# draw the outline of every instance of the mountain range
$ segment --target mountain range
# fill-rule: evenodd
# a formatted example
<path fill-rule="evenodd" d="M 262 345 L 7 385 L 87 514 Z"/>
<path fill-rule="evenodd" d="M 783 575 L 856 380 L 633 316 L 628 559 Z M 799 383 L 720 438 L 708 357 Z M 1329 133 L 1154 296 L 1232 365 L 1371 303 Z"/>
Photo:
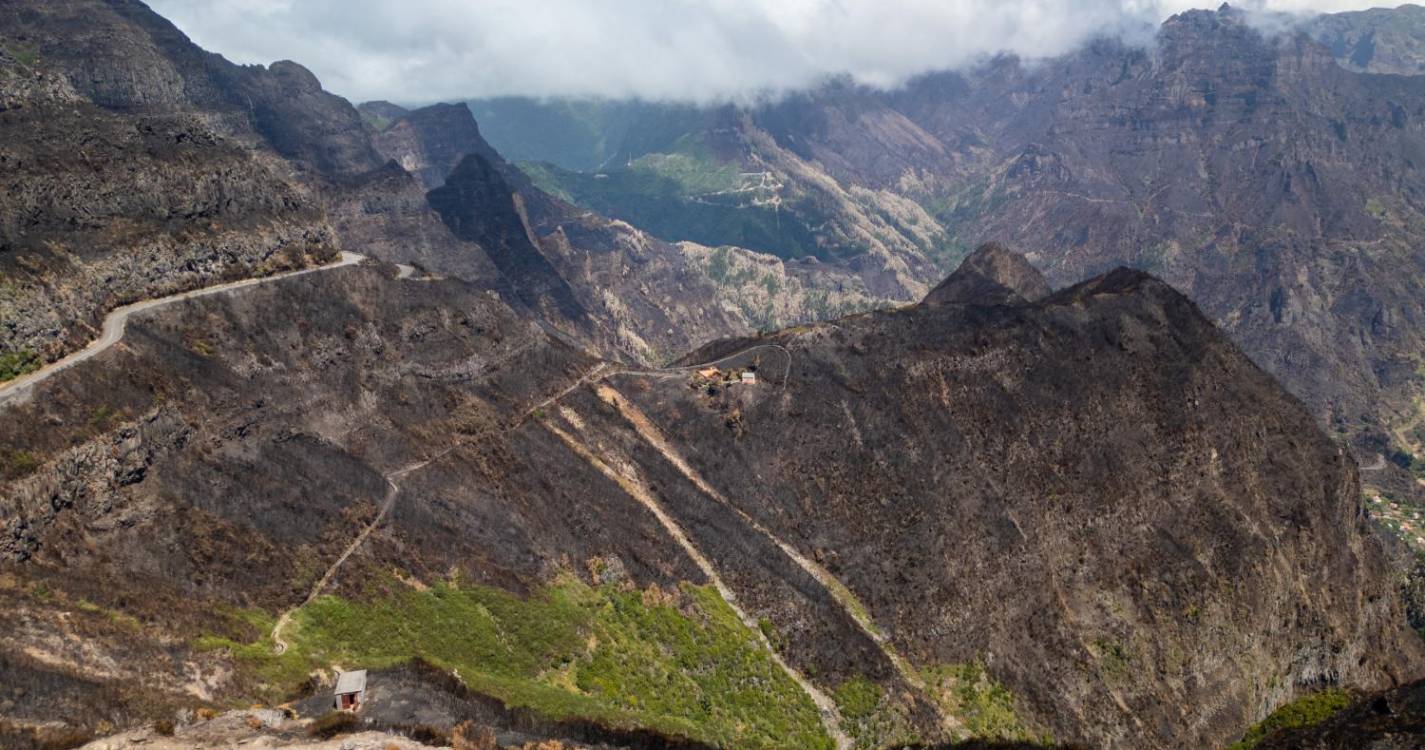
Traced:
<path fill-rule="evenodd" d="M 1219 746 L 1267 732 L 1279 718 L 1336 696 L 1349 706 L 1311 737 L 1405 737 L 1411 710 L 1425 666 L 1417 597 L 1401 596 L 1408 534 L 1383 535 L 1361 481 L 1409 509 L 1422 391 L 1416 157 L 1425 79 L 1358 71 L 1408 58 L 1408 34 L 1357 54 L 1370 15 L 1313 36 L 1264 36 L 1231 8 L 1173 16 L 1149 51 L 1107 41 L 1038 65 L 1003 58 L 971 71 L 928 75 L 890 93 L 841 82 L 754 108 L 516 101 L 416 106 L 346 102 L 295 61 L 243 67 L 203 50 L 138 0 L 20 0 L 0 16 L 0 608 L 0 745 L 177 747 L 267 746 L 374 747 L 873 748 L 948 746 L 1159 748 Z M 336 672 L 365 669 L 370 690 L 358 720 L 327 713 Z"/>
<path fill-rule="evenodd" d="M 1152 272 L 1196 300 L 1251 356 L 1306 402 L 1327 429 L 1350 440 L 1364 464 L 1391 459 L 1371 482 L 1396 496 L 1420 498 L 1414 458 L 1422 452 L 1422 383 L 1420 209 L 1423 90 L 1405 62 L 1418 52 L 1420 7 L 1329 15 L 1288 31 L 1263 32 L 1249 14 L 1224 6 L 1216 11 L 1189 11 L 1166 21 L 1149 49 L 1105 39 L 1063 58 L 1028 62 L 1003 57 L 967 71 L 927 74 L 889 92 L 842 81 L 766 104 L 701 109 L 652 103 L 540 102 L 507 99 L 471 102 L 501 151 L 517 154 L 538 186 L 683 245 L 738 302 L 774 327 L 820 316 L 816 310 L 762 308 L 762 267 L 801 277 L 810 288 L 853 297 L 851 304 L 898 304 L 918 299 L 980 242 L 995 240 L 1020 249 L 1058 285 L 1124 265 Z M 1357 48 L 1373 38 L 1374 58 Z"/>

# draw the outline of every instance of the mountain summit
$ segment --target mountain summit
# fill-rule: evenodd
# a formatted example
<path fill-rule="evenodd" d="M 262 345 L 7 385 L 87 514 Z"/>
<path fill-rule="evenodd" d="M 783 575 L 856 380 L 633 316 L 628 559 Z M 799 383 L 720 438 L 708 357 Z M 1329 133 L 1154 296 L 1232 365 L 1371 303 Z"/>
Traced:
<path fill-rule="evenodd" d="M 930 305 L 953 304 L 1020 304 L 1037 301 L 1051 294 L 1052 290 L 1045 278 L 1023 255 L 1012 251 L 998 243 L 990 242 L 982 245 L 962 262 L 955 272 L 928 294 L 924 301 Z"/>

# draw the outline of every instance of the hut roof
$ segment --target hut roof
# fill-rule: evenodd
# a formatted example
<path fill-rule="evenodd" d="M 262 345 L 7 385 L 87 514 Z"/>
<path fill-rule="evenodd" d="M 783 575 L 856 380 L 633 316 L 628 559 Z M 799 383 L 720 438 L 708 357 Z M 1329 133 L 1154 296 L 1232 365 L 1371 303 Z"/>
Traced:
<path fill-rule="evenodd" d="M 339 673 L 334 692 L 337 695 L 360 692 L 365 690 L 366 686 L 367 673 L 365 669 L 355 671 Z"/>

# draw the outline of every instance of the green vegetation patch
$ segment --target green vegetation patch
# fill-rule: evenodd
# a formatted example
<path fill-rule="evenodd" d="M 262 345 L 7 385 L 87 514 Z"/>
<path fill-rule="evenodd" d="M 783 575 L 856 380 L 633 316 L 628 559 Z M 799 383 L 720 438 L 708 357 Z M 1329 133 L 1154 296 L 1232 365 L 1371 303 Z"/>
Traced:
<path fill-rule="evenodd" d="M 26 349 L 21 349 L 8 352 L 0 353 L 0 382 L 11 380 L 39 369 L 42 365 L 42 361 L 36 352 Z"/>
<path fill-rule="evenodd" d="M 38 52 L 32 47 L 22 44 L 13 44 L 6 45 L 6 49 L 17 62 L 26 67 L 33 67 L 38 64 L 39 60 Z"/>
<path fill-rule="evenodd" d="M 33 453 L 23 450 L 8 450 L 0 449 L 0 478 L 11 480 L 20 478 L 29 475 L 42 465 L 41 459 Z"/>
<path fill-rule="evenodd" d="M 675 592 L 623 590 L 611 585 L 594 588 L 565 576 L 525 598 L 489 587 L 441 584 L 424 591 L 407 590 L 366 603 L 324 596 L 295 614 L 283 636 L 290 649 L 275 657 L 269 639 L 246 644 L 215 636 L 202 639 L 200 647 L 229 649 L 245 668 L 270 687 L 269 700 L 290 694 L 312 669 L 334 663 L 376 670 L 419 657 L 454 672 L 471 688 L 553 718 L 587 717 L 615 726 L 646 727 L 727 747 L 752 748 L 831 748 L 814 704 L 783 671 L 713 588 L 685 585 Z"/>
<path fill-rule="evenodd" d="M 1260 722 L 1250 728 L 1239 742 L 1229 746 L 1228 750 L 1250 750 L 1274 732 L 1290 729 L 1314 726 L 1330 718 L 1351 704 L 1351 695 L 1347 690 L 1332 688 L 1323 691 L 1307 694 L 1279 707 Z"/>
<path fill-rule="evenodd" d="M 1365 210 L 1369 215 L 1378 220 L 1383 220 L 1387 218 L 1389 212 L 1384 203 L 1376 197 L 1368 198 L 1365 204 Z"/>
<path fill-rule="evenodd" d="M 393 123 L 393 119 L 372 112 L 360 111 L 361 119 L 371 127 L 375 131 L 379 133 L 386 131 Z"/>
<path fill-rule="evenodd" d="M 1014 696 L 1006 687 L 991 678 L 982 665 L 973 663 L 937 666 L 924 671 L 923 676 L 932 695 L 944 712 L 961 720 L 972 738 L 1031 742 L 1043 740 L 1031 731 L 1018 716 L 1014 707 Z"/>
<path fill-rule="evenodd" d="M 121 626 L 134 631 L 142 631 L 142 624 L 138 619 L 127 613 L 117 610 L 104 607 L 85 599 L 79 599 L 75 605 L 77 610 L 102 615 Z"/>
<path fill-rule="evenodd" d="M 832 696 L 842 717 L 842 727 L 852 738 L 858 750 L 883 747 L 918 744 L 920 740 L 911 724 L 904 706 L 893 702 L 880 685 L 862 676 L 857 676 L 844 682 L 835 689 Z"/>
<path fill-rule="evenodd" d="M 1114 680 L 1121 680 L 1128 675 L 1130 667 L 1130 656 L 1128 651 L 1122 643 L 1116 640 L 1103 638 L 1095 641 L 1092 650 L 1098 659 L 1101 673 L 1106 678 Z"/>
<path fill-rule="evenodd" d="M 683 136 L 676 141 L 671 153 L 650 153 L 633 160 L 627 167 L 632 171 L 649 173 L 665 178 L 678 187 L 680 194 L 687 196 L 703 196 L 741 190 L 748 187 L 736 163 L 720 161 L 697 137 Z"/>
<path fill-rule="evenodd" d="M 666 146 L 666 151 L 646 154 L 598 173 L 571 171 L 546 163 L 519 162 L 518 166 L 538 188 L 565 201 L 632 224 L 666 241 L 692 241 L 712 247 L 732 245 L 790 258 L 812 255 L 829 257 L 813 227 L 823 226 L 829 219 L 822 210 L 806 200 L 776 203 L 780 189 L 770 175 L 742 174 L 739 162 L 722 160 L 699 137 L 684 135 Z M 861 248 L 837 250 L 837 255 L 850 255 L 865 251 Z"/>

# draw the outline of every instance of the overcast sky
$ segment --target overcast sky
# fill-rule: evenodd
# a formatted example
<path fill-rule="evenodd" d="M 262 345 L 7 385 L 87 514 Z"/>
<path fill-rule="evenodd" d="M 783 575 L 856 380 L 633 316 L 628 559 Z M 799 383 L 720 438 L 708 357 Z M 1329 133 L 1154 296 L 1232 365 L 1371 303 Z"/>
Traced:
<path fill-rule="evenodd" d="M 381 98 L 408 104 L 498 95 L 639 97 L 654 99 L 712 100 L 807 86 L 834 74 L 850 74 L 862 82 L 890 86 L 916 73 L 959 66 L 1001 51 L 1032 57 L 1059 54 L 1100 33 L 1141 36 L 1171 13 L 1208 4 L 1191 0 L 147 0 L 204 47 L 243 64 L 292 59 L 312 69 L 329 89 L 356 101 Z M 1256 8 L 1303 13 L 1363 8 L 1381 4 L 1358 0 L 1254 0 Z"/>

